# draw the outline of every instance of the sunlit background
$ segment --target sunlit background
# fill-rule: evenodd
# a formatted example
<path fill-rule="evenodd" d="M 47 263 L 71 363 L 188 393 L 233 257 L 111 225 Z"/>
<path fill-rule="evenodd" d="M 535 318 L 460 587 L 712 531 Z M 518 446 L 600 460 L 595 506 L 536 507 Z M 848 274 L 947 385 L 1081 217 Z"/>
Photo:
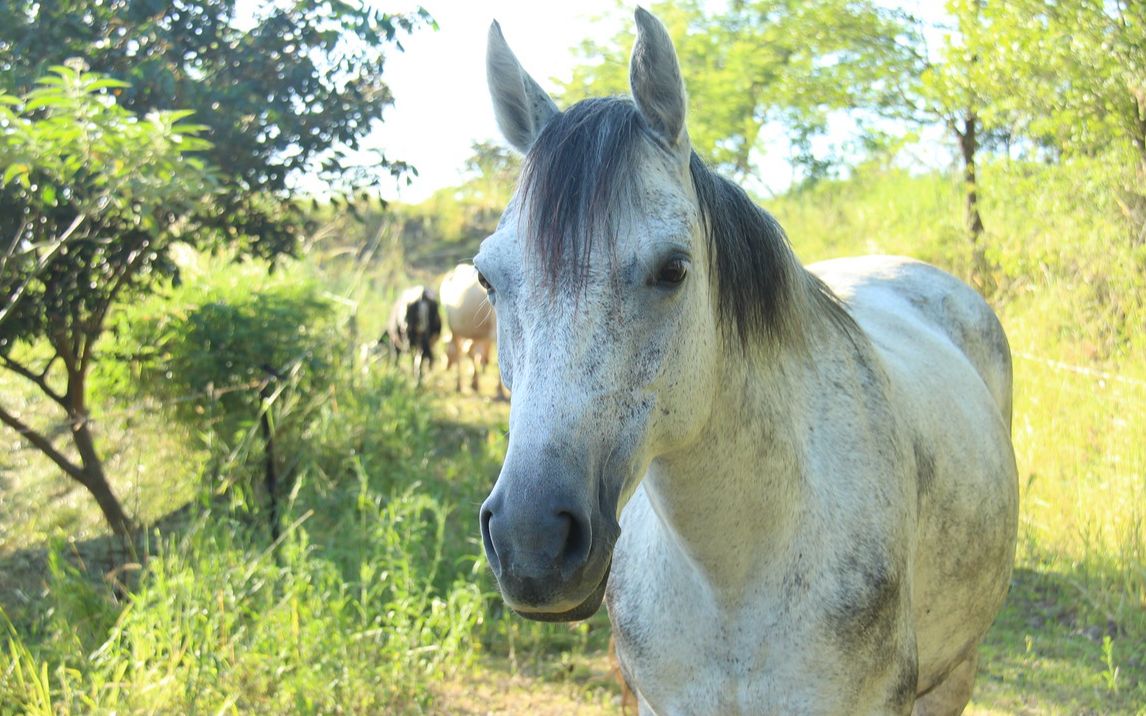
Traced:
<path fill-rule="evenodd" d="M 495 18 L 524 67 L 561 103 L 626 91 L 634 5 L 609 1 L 426 0 L 423 4 L 349 0 L 3 0 L 0 20 L 0 714 L 507 714 L 601 716 L 635 713 L 610 649 L 611 626 L 604 611 L 579 624 L 528 623 L 504 607 L 484 557 L 477 515 L 506 455 L 509 406 L 498 391 L 496 349 L 445 312 L 421 363 L 408 343 L 410 319 L 456 274 L 494 229 L 513 192 L 521 160 L 498 135 L 486 86 L 484 60 L 487 29 Z M 1022 507 L 1011 594 L 984 640 L 969 715 L 1145 714 L 1146 690 L 1146 4 L 1124 0 L 727 0 L 648 3 L 666 23 L 679 51 L 690 96 L 689 136 L 696 151 L 779 220 L 801 262 L 870 253 L 908 255 L 947 270 L 979 291 L 998 314 L 1010 341 L 1015 374 L 1013 436 Z"/>
<path fill-rule="evenodd" d="M 461 183 L 465 178 L 465 164 L 476 142 L 502 142 L 493 115 L 486 84 L 484 60 L 489 24 L 496 19 L 522 64 L 548 91 L 553 91 L 556 81 L 567 79 L 576 65 L 587 60 L 577 50 L 585 40 L 607 41 L 612 34 L 630 27 L 633 7 L 610 0 L 586 0 L 574 3 L 543 3 L 526 0 L 490 0 L 476 3 L 463 0 L 436 0 L 387 7 L 396 13 L 423 6 L 437 22 L 437 29 L 418 32 L 402 41 L 403 50 L 388 54 L 385 75 L 396 101 L 385 115 L 384 122 L 364 144 L 368 147 L 380 147 L 416 166 L 418 175 L 380 185 L 383 195 L 413 204 L 428 198 L 435 190 Z M 755 170 L 746 184 L 764 195 L 782 191 L 801 176 L 789 160 L 792 149 L 782 128 L 774 123 L 764 127 L 753 157 Z M 933 169 L 954 161 L 953 148 L 945 142 L 941 129 L 926 128 L 919 141 L 902 153 L 902 164 L 920 169 Z M 942 3 L 926 0 L 887 1 L 884 5 L 905 11 L 925 22 L 927 41 L 936 49 L 950 29 Z M 833 115 L 829 133 L 815 141 L 821 153 L 846 151 L 844 145 L 855 138 L 857 130 L 845 111 Z M 308 176 L 299 176 L 297 185 L 304 191 L 322 193 L 327 187 Z M 259 6 L 257 0 L 245 0 L 249 9 Z M 706 4 L 711 8 L 722 6 L 720 2 Z"/>

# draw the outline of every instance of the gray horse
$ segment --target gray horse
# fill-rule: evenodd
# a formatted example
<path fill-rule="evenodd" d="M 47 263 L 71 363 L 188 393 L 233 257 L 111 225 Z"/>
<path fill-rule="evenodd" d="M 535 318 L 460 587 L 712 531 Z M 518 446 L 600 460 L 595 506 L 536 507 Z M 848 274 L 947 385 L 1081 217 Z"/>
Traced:
<path fill-rule="evenodd" d="M 1012 569 L 1017 523 L 1017 479 L 1010 437 L 1011 367 L 1008 344 L 996 316 L 972 289 L 937 269 L 908 259 L 885 257 L 833 261 L 805 268 L 796 259 L 779 225 L 738 188 L 710 172 L 691 150 L 685 126 L 685 93 L 674 48 L 661 23 L 641 9 L 631 65 L 632 98 L 589 99 L 561 112 L 517 62 L 496 24 L 491 28 L 487 70 L 497 118 L 508 141 L 526 155 L 517 194 L 475 260 L 498 316 L 499 366 L 512 395 L 507 456 L 496 485 L 479 513 L 486 554 L 507 605 L 526 617 L 544 620 L 584 619 L 607 597 L 621 668 L 646 714 L 956 714 L 971 697 L 978 644 L 1004 601 Z"/>

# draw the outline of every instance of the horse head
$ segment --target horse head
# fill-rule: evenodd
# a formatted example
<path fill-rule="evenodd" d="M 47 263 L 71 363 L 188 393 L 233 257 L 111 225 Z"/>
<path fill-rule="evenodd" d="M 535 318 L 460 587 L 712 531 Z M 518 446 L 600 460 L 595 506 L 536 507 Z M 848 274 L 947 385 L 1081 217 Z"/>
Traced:
<path fill-rule="evenodd" d="M 686 98 L 676 54 L 665 28 L 648 12 L 637 10 L 638 35 L 629 67 L 632 98 L 588 99 L 562 112 L 514 58 L 496 22 L 490 29 L 487 70 L 497 118 L 506 139 L 525 156 L 521 181 L 495 233 L 484 241 L 475 262 L 498 317 L 499 367 L 512 394 L 507 456 L 494 489 L 481 508 L 481 529 L 487 556 L 506 602 L 522 615 L 539 620 L 581 620 L 597 610 L 604 594 L 621 511 L 653 460 L 675 451 L 687 451 L 702 430 L 719 378 L 722 335 L 710 272 L 712 255 L 694 173 L 695 160 L 685 127 Z"/>

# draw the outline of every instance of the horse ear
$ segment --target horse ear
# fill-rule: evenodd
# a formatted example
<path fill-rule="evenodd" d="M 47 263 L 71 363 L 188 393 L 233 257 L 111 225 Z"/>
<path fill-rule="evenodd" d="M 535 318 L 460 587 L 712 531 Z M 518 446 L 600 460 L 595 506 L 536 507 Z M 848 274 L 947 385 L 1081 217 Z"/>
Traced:
<path fill-rule="evenodd" d="M 541 87 L 525 72 L 506 42 L 498 23 L 494 20 L 489 30 L 487 53 L 487 80 L 493 101 L 496 120 L 503 134 L 512 146 L 522 153 L 526 153 L 548 120 L 559 113 L 557 106 Z"/>
<path fill-rule="evenodd" d="M 662 23 L 650 13 L 639 7 L 635 14 L 638 30 L 630 65 L 630 83 L 632 95 L 644 119 L 666 142 L 671 148 L 688 150 L 687 134 L 685 130 L 686 94 L 676 53 L 669 35 Z"/>

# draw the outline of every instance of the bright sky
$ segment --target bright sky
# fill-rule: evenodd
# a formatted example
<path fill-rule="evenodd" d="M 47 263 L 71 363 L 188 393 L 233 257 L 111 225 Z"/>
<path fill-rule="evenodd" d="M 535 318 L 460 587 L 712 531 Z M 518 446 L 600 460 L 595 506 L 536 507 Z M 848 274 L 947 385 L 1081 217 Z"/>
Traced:
<path fill-rule="evenodd" d="M 571 49 L 594 33 L 603 40 L 617 26 L 596 24 L 591 18 L 616 11 L 616 0 L 579 0 L 554 4 L 540 0 L 424 0 L 418 4 L 426 8 L 439 24 L 437 33 L 425 28 L 404 40 L 405 53 L 394 52 L 387 60 L 382 74 L 395 96 L 395 105 L 386 112 L 381 130 L 371 137 L 367 146 L 381 146 L 389 157 L 413 163 L 420 173 L 410 186 L 397 189 L 385 178 L 380 188 L 384 197 L 412 203 L 425 199 L 438 188 L 460 183 L 463 163 L 472 154 L 471 147 L 475 141 L 502 140 L 495 122 L 485 79 L 485 46 L 490 22 L 497 18 L 509 43 L 528 72 L 546 89 L 553 90 L 552 78 L 567 76 L 575 63 Z M 395 6 L 387 9 L 396 13 L 402 8 Z"/>
<path fill-rule="evenodd" d="M 566 3 L 543 0 L 405 0 L 387 6 L 389 12 L 402 12 L 421 5 L 437 20 L 440 30 L 421 29 L 403 40 L 405 52 L 392 51 L 386 62 L 383 75 L 395 97 L 395 105 L 384 114 L 382 128 L 366 139 L 365 147 L 381 147 L 390 158 L 408 161 L 420 171 L 409 187 L 385 177 L 378 188 L 383 197 L 409 203 L 421 202 L 439 188 L 461 184 L 464 161 L 471 156 L 474 141 L 503 141 L 495 122 L 486 83 L 484 58 L 489 24 L 497 18 L 510 45 L 527 71 L 547 90 L 555 89 L 554 78 L 567 78 L 576 62 L 571 51 L 586 38 L 606 41 L 630 16 L 637 2 L 610 0 L 574 0 Z M 793 176 L 787 161 L 787 142 L 777 127 L 765 127 L 762 140 L 770 150 L 756 159 L 762 182 L 749 182 L 746 187 L 762 195 L 785 188 Z M 880 0 L 881 4 L 902 7 L 919 16 L 936 19 L 943 14 L 941 0 Z M 932 156 L 914 157 L 919 164 L 941 166 L 948 155 L 937 145 L 931 144 Z M 847 133 L 847 128 L 831 128 L 836 139 Z M 613 21 L 599 21 L 605 15 Z"/>

